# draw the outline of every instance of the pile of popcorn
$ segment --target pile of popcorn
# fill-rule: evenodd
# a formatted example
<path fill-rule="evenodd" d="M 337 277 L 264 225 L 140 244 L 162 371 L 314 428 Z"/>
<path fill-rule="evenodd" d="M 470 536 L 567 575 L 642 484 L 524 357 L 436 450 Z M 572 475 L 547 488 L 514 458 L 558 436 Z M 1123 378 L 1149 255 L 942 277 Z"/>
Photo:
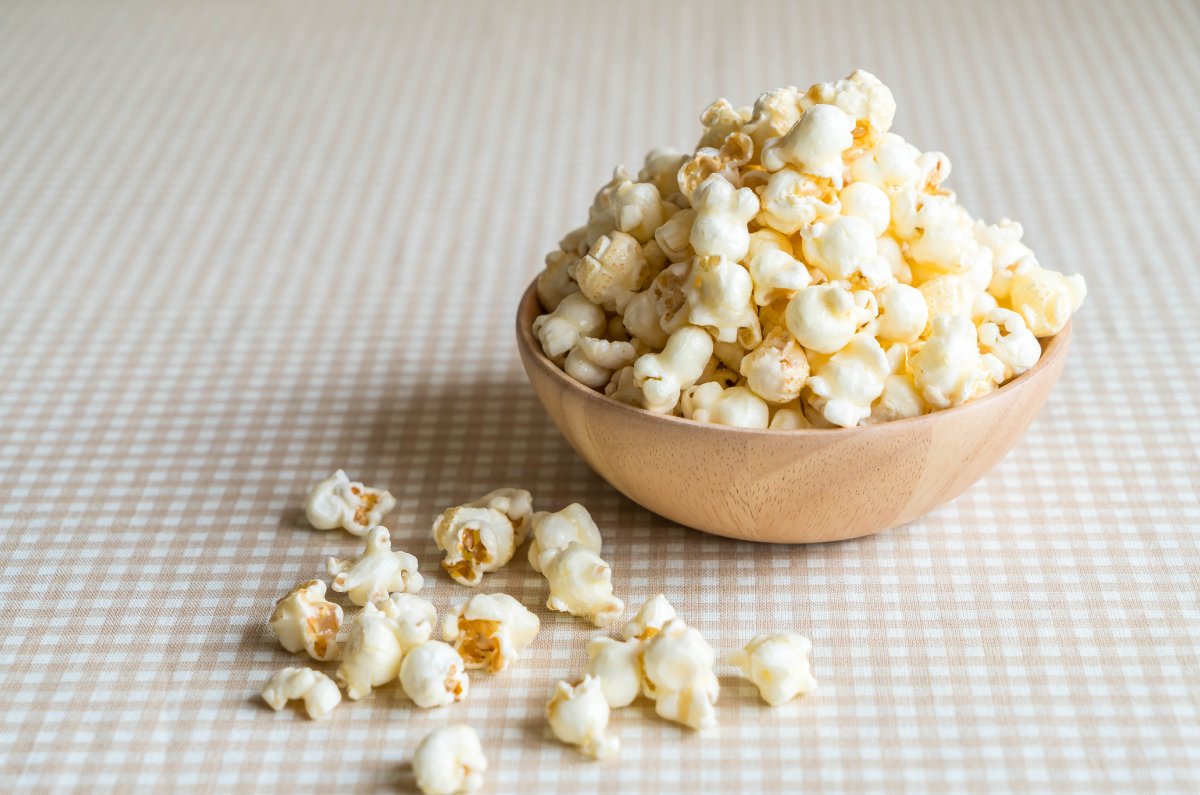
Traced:
<path fill-rule="evenodd" d="M 416 595 L 425 585 L 415 556 L 392 548 L 389 530 L 379 524 L 397 503 L 388 491 L 353 482 L 340 469 L 310 492 L 306 514 L 317 529 L 343 529 L 366 540 L 362 554 L 352 559 L 327 558 L 326 569 L 332 580 L 303 581 L 276 603 L 268 625 L 285 650 L 337 665 L 333 678 L 311 667 L 288 666 L 274 675 L 262 690 L 262 699 L 276 711 L 298 699 L 311 719 L 322 719 L 342 702 L 342 691 L 355 702 L 394 681 L 417 707 L 431 709 L 463 701 L 470 691 L 469 669 L 496 674 L 508 669 L 534 641 L 540 630 L 539 617 L 511 595 L 478 593 L 449 609 L 440 621 L 434 603 Z M 719 687 L 714 650 L 697 630 L 681 619 L 663 594 L 651 597 L 621 630 L 619 639 L 600 635 L 587 643 L 587 663 L 579 679 L 555 684 L 545 714 L 553 736 L 598 760 L 615 755 L 621 743 L 608 729 L 611 710 L 628 706 L 641 696 L 653 701 L 657 715 L 697 730 L 715 726 Z M 433 522 L 432 535 L 444 556 L 440 566 L 453 581 L 471 588 L 510 562 L 521 545 L 529 538 L 528 561 L 547 580 L 549 609 L 585 618 L 596 626 L 611 626 L 623 615 L 625 604 L 613 594 L 611 567 L 601 558 L 601 533 L 586 508 L 576 503 L 556 512 L 534 511 L 530 492 L 520 489 L 498 489 L 478 499 L 446 510 Z M 449 795 L 480 790 L 488 763 L 475 729 L 463 724 L 448 724 L 429 733 L 415 749 L 412 762 L 417 786 L 427 795 Z M 727 660 L 756 685 L 764 701 L 776 707 L 816 688 L 810 665 L 811 642 L 795 632 L 755 637 Z M 343 607 L 325 598 L 330 588 L 361 609 L 345 628 Z"/>
<path fill-rule="evenodd" d="M 1085 280 L 1043 268 L 1022 241 L 1022 225 L 1005 219 L 990 225 L 973 218 L 944 186 L 951 164 L 941 152 L 922 152 L 889 130 L 897 107 L 888 87 L 860 69 L 842 80 L 763 93 L 751 107 L 736 108 L 721 98 L 701 115 L 704 132 L 693 154 L 655 148 L 635 179 L 621 166 L 595 196 L 585 225 L 565 235 L 537 279 L 536 292 L 545 311 L 532 326 L 544 352 L 572 378 L 619 401 L 649 410 L 729 426 L 782 429 L 846 427 L 914 417 L 981 397 L 1036 364 L 1042 352 L 1038 339 L 1058 334 L 1085 298 Z"/>

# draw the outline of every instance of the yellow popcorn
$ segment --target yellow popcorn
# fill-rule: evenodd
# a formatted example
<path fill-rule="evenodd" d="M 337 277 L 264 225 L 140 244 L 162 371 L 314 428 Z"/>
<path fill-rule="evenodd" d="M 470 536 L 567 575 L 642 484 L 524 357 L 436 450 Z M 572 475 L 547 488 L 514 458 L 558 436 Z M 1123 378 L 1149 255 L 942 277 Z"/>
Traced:
<path fill-rule="evenodd" d="M 476 732 L 469 726 L 462 724 L 452 724 L 436 729 L 425 736 L 415 750 L 412 762 L 413 773 L 418 787 L 424 795 L 456 795 L 476 792 L 483 788 L 483 773 L 487 771 L 488 764 Z"/>

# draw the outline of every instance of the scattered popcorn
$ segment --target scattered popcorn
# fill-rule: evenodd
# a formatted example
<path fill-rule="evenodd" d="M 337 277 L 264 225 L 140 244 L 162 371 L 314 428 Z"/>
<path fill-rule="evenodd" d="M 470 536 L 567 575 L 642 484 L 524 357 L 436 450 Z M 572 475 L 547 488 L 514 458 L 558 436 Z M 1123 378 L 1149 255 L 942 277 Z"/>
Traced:
<path fill-rule="evenodd" d="M 873 75 L 858 69 L 843 79 L 765 92 L 750 108 L 719 100 L 703 111 L 700 143 L 690 155 L 665 148 L 649 153 L 636 180 L 622 167 L 596 195 L 585 225 L 565 236 L 537 282 L 544 314 L 533 329 L 547 355 L 573 379 L 628 405 L 700 421 L 780 430 L 833 428 L 911 418 L 978 398 L 1033 367 L 1042 353 L 1038 339 L 1060 333 L 1087 293 L 1083 279 L 1044 269 L 1024 241 L 1022 226 L 1005 218 L 992 225 L 974 218 L 945 186 L 952 164 L 943 152 L 923 152 L 890 130 L 897 108 L 892 92 Z M 883 358 L 896 344 L 902 353 Z"/>
<path fill-rule="evenodd" d="M 262 698 L 275 711 L 281 710 L 289 700 L 303 699 L 308 716 L 314 720 L 323 718 L 341 702 L 341 695 L 336 684 L 324 674 L 308 668 L 288 667 L 275 674 L 262 691 Z"/>
<path fill-rule="evenodd" d="M 540 629 L 539 618 L 508 594 L 492 594 L 478 594 L 452 609 L 443 619 L 442 634 L 444 640 L 451 643 L 462 658 L 467 668 L 486 668 L 490 674 L 505 670 L 533 640 Z"/>
<path fill-rule="evenodd" d="M 433 604 L 424 598 L 407 593 L 393 593 L 386 599 L 375 604 L 396 625 L 401 646 L 405 653 L 431 638 L 437 622 L 437 612 Z"/>
<path fill-rule="evenodd" d="M 600 681 L 603 694 L 610 708 L 628 707 L 642 691 L 641 668 L 641 656 L 642 646 L 639 639 L 620 641 L 605 637 L 597 637 L 590 641 L 586 650 L 589 659 L 583 672 Z"/>
<path fill-rule="evenodd" d="M 620 744 L 618 738 L 607 733 L 610 712 L 610 708 L 603 692 L 600 679 L 585 675 L 581 682 L 573 686 L 563 681 L 558 682 L 551 699 L 546 708 L 546 716 L 554 735 L 564 743 L 579 746 L 583 753 L 597 759 L 605 759 L 616 755 Z"/>
<path fill-rule="evenodd" d="M 817 683 L 811 672 L 808 656 L 813 648 L 808 638 L 793 632 L 784 632 L 775 634 L 755 636 L 744 648 L 730 655 L 729 662 L 740 669 L 744 677 L 754 683 L 764 701 L 771 706 L 777 706 L 815 690 Z"/>
<path fill-rule="evenodd" d="M 548 558 L 574 541 L 596 553 L 600 551 L 602 542 L 599 529 L 585 507 L 578 503 L 573 503 L 557 512 L 539 511 L 532 516 L 532 538 L 528 551 L 528 558 L 533 571 L 542 572 L 544 554 Z"/>
<path fill-rule="evenodd" d="M 440 641 L 430 640 L 416 646 L 403 656 L 399 672 L 399 680 L 404 693 L 421 708 L 432 708 L 448 705 L 465 698 L 469 689 L 469 680 L 462 657 L 451 645 Z"/>
<path fill-rule="evenodd" d="M 346 593 L 352 603 L 361 606 L 386 598 L 393 592 L 417 593 L 423 586 L 423 577 L 417 570 L 417 559 L 406 551 L 392 551 L 390 533 L 386 527 L 376 527 L 368 537 L 363 555 L 353 560 L 341 560 L 330 556 L 327 560 L 327 572 L 334 577 L 332 587 L 334 591 Z"/>
<path fill-rule="evenodd" d="M 658 594 L 646 601 L 632 620 L 627 623 L 621 630 L 622 637 L 628 640 L 633 639 L 646 640 L 659 633 L 668 622 L 677 618 L 677 614 L 674 608 L 663 594 Z"/>
<path fill-rule="evenodd" d="M 290 652 L 306 651 L 314 660 L 327 661 L 335 659 L 338 653 L 337 634 L 342 624 L 343 612 L 340 606 L 325 600 L 326 584 L 320 580 L 309 580 L 298 585 L 286 596 L 278 600 L 269 621 L 272 631 L 283 647 Z"/>
<path fill-rule="evenodd" d="M 610 567 L 596 552 L 575 541 L 542 560 L 542 572 L 550 585 L 550 596 L 546 604 L 549 609 L 591 619 L 596 626 L 601 626 L 620 616 L 624 609 L 624 602 L 613 595 Z"/>
<path fill-rule="evenodd" d="M 412 763 L 416 784 L 424 795 L 454 795 L 477 792 L 483 787 L 483 774 L 487 769 L 487 763 L 477 734 L 471 727 L 463 724 L 451 724 L 434 730 L 425 736 L 415 750 Z"/>
<path fill-rule="evenodd" d="M 474 586 L 480 583 L 484 574 L 498 570 L 510 561 L 517 547 L 524 542 L 532 516 L 531 498 L 529 492 L 516 489 L 499 489 L 478 500 L 448 509 L 435 520 L 432 532 L 437 547 L 445 553 L 442 566 L 455 581 L 463 585 Z"/>
<path fill-rule="evenodd" d="M 341 664 L 337 672 L 337 679 L 346 686 L 348 698 L 357 700 L 370 695 L 374 688 L 394 680 L 398 675 L 404 652 L 400 629 L 397 623 L 369 602 L 360 612 L 352 625 Z"/>
<path fill-rule="evenodd" d="M 715 659 L 715 653 L 698 631 L 677 618 L 667 622 L 658 633 L 647 639 L 643 656 L 643 692 L 655 701 L 656 713 L 661 717 L 697 729 L 716 726 L 715 706 L 719 692 L 719 683 L 712 669 Z"/>
<path fill-rule="evenodd" d="M 306 505 L 306 517 L 315 529 L 328 530 L 340 527 L 357 536 L 363 536 L 379 525 L 385 515 L 396 507 L 396 499 L 385 490 L 365 486 L 361 483 L 351 482 L 343 470 L 339 469 L 332 476 L 321 482 L 310 492 Z"/>

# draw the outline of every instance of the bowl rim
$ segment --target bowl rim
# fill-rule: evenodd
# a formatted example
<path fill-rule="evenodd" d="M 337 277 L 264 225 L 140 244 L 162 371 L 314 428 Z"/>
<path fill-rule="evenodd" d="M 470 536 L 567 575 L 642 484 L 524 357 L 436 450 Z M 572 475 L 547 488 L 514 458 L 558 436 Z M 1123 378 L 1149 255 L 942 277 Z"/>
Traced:
<path fill-rule="evenodd" d="M 536 293 L 536 276 L 521 296 L 516 315 L 516 328 L 518 343 L 522 353 L 528 352 L 539 368 L 564 387 L 605 408 L 629 412 L 630 417 L 649 418 L 688 429 L 708 432 L 745 435 L 764 435 L 773 438 L 795 438 L 807 435 L 819 435 L 826 439 L 831 434 L 849 435 L 879 433 L 884 429 L 932 424 L 949 416 L 977 410 L 989 402 L 1006 397 L 1032 381 L 1065 355 L 1069 347 L 1072 325 L 1071 319 L 1056 335 L 1041 339 L 1042 355 L 1033 367 L 985 396 L 953 407 L 910 418 L 854 427 L 790 429 L 766 429 L 726 426 L 658 413 L 617 401 L 573 379 L 547 357 L 533 337 L 532 323 L 542 309 Z"/>

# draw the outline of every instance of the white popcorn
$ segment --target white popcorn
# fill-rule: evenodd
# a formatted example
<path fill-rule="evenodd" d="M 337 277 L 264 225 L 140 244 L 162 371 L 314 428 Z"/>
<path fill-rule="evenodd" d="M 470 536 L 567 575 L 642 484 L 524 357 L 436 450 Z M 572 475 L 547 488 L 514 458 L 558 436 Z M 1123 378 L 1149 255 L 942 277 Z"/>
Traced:
<path fill-rule="evenodd" d="M 660 632 L 667 623 L 677 618 L 677 614 L 674 608 L 663 594 L 657 594 L 646 601 L 632 620 L 627 623 L 621 630 L 622 637 L 628 640 L 633 639 L 647 640 Z"/>
<path fill-rule="evenodd" d="M 724 98 L 720 98 L 708 106 L 702 114 L 700 119 L 705 131 L 697 146 L 701 147 L 717 145 L 724 141 L 728 135 L 739 132 L 751 117 L 752 109 L 748 107 L 736 108 Z"/>
<path fill-rule="evenodd" d="M 403 658 L 399 673 L 399 680 L 404 693 L 421 708 L 432 708 L 448 705 L 465 698 L 469 690 L 469 680 L 461 655 L 451 646 L 441 641 L 429 640 L 414 647 Z"/>
<path fill-rule="evenodd" d="M 604 331 L 606 322 L 604 311 L 581 293 L 574 293 L 566 296 L 552 312 L 538 317 L 533 321 L 532 329 L 546 355 L 557 362 L 561 362 L 576 345 L 581 337 L 596 337 Z"/>
<path fill-rule="evenodd" d="M 778 706 L 796 697 L 805 695 L 816 688 L 817 683 L 811 672 L 808 656 L 812 649 L 811 640 L 797 633 L 783 632 L 770 635 L 759 635 L 754 638 L 742 649 L 734 652 L 730 657 L 729 662 L 740 669 L 744 677 L 755 684 L 763 700 L 771 706 Z"/>
<path fill-rule="evenodd" d="M 590 619 L 598 627 L 620 616 L 624 609 L 624 603 L 613 595 L 610 566 L 595 551 L 574 540 L 565 547 L 550 554 L 542 553 L 541 562 L 542 572 L 550 586 L 550 595 L 546 606 L 552 610 Z"/>
<path fill-rule="evenodd" d="M 656 308 L 653 290 L 649 289 L 633 296 L 625 308 L 622 323 L 630 336 L 653 349 L 660 350 L 666 343 L 668 336 L 660 324 L 659 315 Z"/>
<path fill-rule="evenodd" d="M 658 274 L 652 282 L 649 291 L 653 297 L 655 310 L 659 316 L 659 326 L 668 335 L 688 324 L 688 305 L 683 289 L 689 278 L 692 268 L 691 260 L 671 265 Z"/>
<path fill-rule="evenodd" d="M 787 251 L 777 248 L 772 247 L 761 249 L 749 260 L 748 270 L 754 287 L 753 300 L 759 306 L 765 306 L 781 299 L 789 299 L 810 283 L 811 278 L 807 268 Z"/>
<path fill-rule="evenodd" d="M 794 234 L 807 225 L 837 215 L 841 209 L 838 195 L 832 180 L 819 178 L 788 168 L 784 168 L 772 174 L 761 190 L 761 209 L 755 220 L 762 225 L 786 235 Z"/>
<path fill-rule="evenodd" d="M 366 486 L 358 482 L 351 482 L 343 470 L 339 469 L 330 477 L 315 486 L 309 495 L 306 505 L 307 520 L 317 529 L 328 530 L 340 527 L 357 536 L 363 536 L 379 525 L 385 515 L 395 508 L 396 500 L 388 491 Z"/>
<path fill-rule="evenodd" d="M 986 315 L 986 321 L 978 327 L 979 348 L 985 353 L 993 355 L 1004 364 L 1003 380 L 1017 376 L 1031 368 L 1041 356 L 1041 347 L 1037 339 L 1027 327 L 1022 317 L 1016 313 L 1002 308 L 995 308 Z"/>
<path fill-rule="evenodd" d="M 657 147 L 648 152 L 644 159 L 644 164 L 638 175 L 638 182 L 652 184 L 657 188 L 659 195 L 666 199 L 678 191 L 677 177 L 679 170 L 689 158 L 688 154 L 679 151 L 670 147 Z"/>
<path fill-rule="evenodd" d="M 548 311 L 553 311 L 566 296 L 579 291 L 579 287 L 572 278 L 571 273 L 579 259 L 579 255 L 560 250 L 552 252 L 545 257 L 545 269 L 537 277 L 536 290 L 541 306 Z"/>
<path fill-rule="evenodd" d="M 613 210 L 613 201 L 614 195 L 620 186 L 630 181 L 630 176 L 624 166 L 618 166 L 614 171 L 611 180 L 603 186 L 598 191 L 589 210 L 588 222 L 585 228 L 586 235 L 583 239 L 583 250 L 580 255 L 600 237 L 609 234 L 615 230 L 616 219 Z"/>
<path fill-rule="evenodd" d="M 342 560 L 330 556 L 327 560 L 327 572 L 334 576 L 332 590 L 346 594 L 353 603 L 360 606 L 386 598 L 393 592 L 417 593 L 423 587 L 423 577 L 417 570 L 417 559 L 405 551 L 392 551 L 390 533 L 386 527 L 376 527 L 368 537 L 364 552 L 359 558 Z"/>
<path fill-rule="evenodd" d="M 711 147 L 700 147 L 681 167 L 677 176 L 680 195 L 694 205 L 696 193 L 701 185 L 711 177 L 716 176 L 726 180 L 735 187 L 741 187 L 739 168 L 751 159 L 754 149 L 753 143 L 749 136 L 739 132 L 732 132 L 725 137 L 721 143 L 719 150 Z"/>
<path fill-rule="evenodd" d="M 654 233 L 654 238 L 660 249 L 670 262 L 675 263 L 690 260 L 694 254 L 690 240 L 691 230 L 697 214 L 693 208 L 677 212 L 664 222 Z"/>
<path fill-rule="evenodd" d="M 874 316 L 872 309 L 865 301 L 857 299 L 849 290 L 837 285 L 827 284 L 807 287 L 799 291 L 789 303 L 786 312 L 786 325 L 794 337 L 807 349 L 821 353 L 832 354 L 846 346 L 862 324 L 870 321 Z"/>
<path fill-rule="evenodd" d="M 915 342 L 925 330 L 928 323 L 929 307 L 922 292 L 918 289 L 906 284 L 894 283 L 881 289 L 877 294 L 879 313 L 874 330 L 880 339 L 909 343 Z"/>
<path fill-rule="evenodd" d="M 643 355 L 636 360 L 633 366 L 634 379 L 641 392 L 644 407 L 658 413 L 669 413 L 679 402 L 680 393 L 694 384 L 703 372 L 713 352 L 713 341 L 707 332 L 694 326 L 684 326 L 671 334 L 662 353 Z"/>
<path fill-rule="evenodd" d="M 749 244 L 748 222 L 755 216 L 759 209 L 758 197 L 748 188 L 737 189 L 719 174 L 707 178 L 697 189 L 693 198 L 693 207 L 697 213 L 692 224 L 689 239 L 692 247 L 698 257 L 722 257 L 735 262 L 740 261 L 746 254 Z"/>
<path fill-rule="evenodd" d="M 695 258 L 690 278 L 683 287 L 689 310 L 689 322 L 706 329 L 717 341 L 732 342 L 741 338 L 753 339 L 760 335 L 758 320 L 752 301 L 753 282 L 746 268 L 731 260 L 716 256 Z"/>
<path fill-rule="evenodd" d="M 1008 303 L 1025 321 L 1030 331 L 1039 338 L 1057 334 L 1065 326 L 1071 315 L 1078 310 L 1086 293 L 1086 284 L 1080 275 L 1066 276 L 1060 273 L 1042 268 L 1034 260 L 1024 260 L 1015 269 L 1012 277 Z"/>
<path fill-rule="evenodd" d="M 871 73 L 858 69 L 842 80 L 815 84 L 808 89 L 805 98 L 812 102 L 834 105 L 855 119 L 853 137 L 856 145 L 869 148 L 875 145 L 881 136 L 889 131 L 896 112 L 896 104 L 890 89 Z"/>
<path fill-rule="evenodd" d="M 579 746 L 583 753 L 597 759 L 613 757 L 619 749 L 619 739 L 607 733 L 610 709 L 603 693 L 600 680 L 591 676 L 586 676 L 575 687 L 563 681 L 558 682 L 546 709 L 546 716 L 552 731 L 557 738 L 567 744 Z"/>
<path fill-rule="evenodd" d="M 804 228 L 801 233 L 803 250 L 806 260 L 812 265 L 821 270 L 829 281 L 856 281 L 860 279 L 873 288 L 888 284 L 893 278 L 890 265 L 883 258 L 878 256 L 877 239 L 869 221 L 859 217 L 842 215 L 833 219 L 828 223 L 819 222 Z"/>
<path fill-rule="evenodd" d="M 813 427 L 804 414 L 802 408 L 794 404 L 777 408 L 772 414 L 768 427 L 772 430 L 801 430 L 808 429 Z"/>
<path fill-rule="evenodd" d="M 838 195 L 842 215 L 861 218 L 868 223 L 874 237 L 878 238 L 886 232 L 891 222 L 891 201 L 882 189 L 870 183 L 862 182 L 854 182 L 845 186 Z"/>
<path fill-rule="evenodd" d="M 885 350 L 891 372 L 885 380 L 883 390 L 872 406 L 870 416 L 864 420 L 862 424 L 873 424 L 920 416 L 928 411 L 928 405 L 915 386 L 909 365 L 910 350 L 908 345 L 901 343 L 894 343 Z"/>
<path fill-rule="evenodd" d="M 1024 232 L 1022 225 L 1005 218 L 992 225 L 985 224 L 981 221 L 975 221 L 974 234 L 977 241 L 992 251 L 992 275 L 987 288 L 994 297 L 1000 300 L 1006 299 L 1010 292 L 1013 270 L 1022 261 L 1033 257 L 1033 252 L 1020 241 Z"/>
<path fill-rule="evenodd" d="M 962 274 L 976 291 L 985 289 L 993 276 L 991 249 L 977 242 L 972 219 L 964 210 L 947 197 L 941 197 L 941 201 L 927 200 L 917 212 L 914 223 L 918 231 L 908 246 L 907 255 L 917 266 L 935 274 L 945 273 Z"/>
<path fill-rule="evenodd" d="M 795 125 L 783 136 L 767 140 L 761 153 L 761 164 L 769 171 L 778 171 L 789 164 L 801 172 L 828 179 L 840 188 L 843 180 L 843 153 L 854 144 L 855 119 L 833 105 L 819 104 L 806 109 Z"/>
<path fill-rule="evenodd" d="M 785 328 L 774 328 L 760 345 L 741 359 L 739 368 L 749 387 L 755 394 L 772 403 L 787 403 L 798 398 L 809 375 L 809 363 L 802 348 Z"/>
<path fill-rule="evenodd" d="M 888 233 L 878 238 L 877 243 L 878 255 L 887 262 L 894 278 L 907 285 L 911 284 L 913 277 L 911 267 L 904 255 L 900 243 Z"/>
<path fill-rule="evenodd" d="M 924 399 L 932 406 L 942 408 L 958 405 L 991 390 L 1003 376 L 1003 366 L 994 356 L 989 358 L 999 366 L 1000 372 L 981 356 L 978 346 L 975 327 L 968 317 L 941 314 L 933 318 L 931 336 L 910 359 L 914 383 Z"/>
<path fill-rule="evenodd" d="M 680 618 L 666 622 L 661 631 L 646 640 L 643 656 L 644 693 L 655 700 L 656 713 L 661 717 L 698 729 L 716 725 L 715 706 L 719 692 L 719 683 L 712 669 L 715 659 L 713 650 L 696 629 L 687 626 Z"/>
<path fill-rule="evenodd" d="M 875 338 L 868 333 L 859 333 L 843 348 L 818 367 L 808 382 L 809 388 L 821 401 L 813 401 L 814 407 L 819 409 L 826 420 L 841 427 L 853 427 L 870 415 L 872 404 L 882 393 L 890 368 L 886 355 Z"/>
<path fill-rule="evenodd" d="M 849 168 L 852 181 L 873 184 L 891 194 L 915 188 L 922 181 L 922 171 L 918 163 L 921 152 L 898 135 L 889 132 L 882 135 L 875 146 L 850 161 Z"/>
<path fill-rule="evenodd" d="M 927 335 L 932 327 L 932 321 L 939 315 L 950 315 L 971 318 L 976 293 L 962 276 L 954 274 L 944 274 L 922 283 L 918 288 L 926 302 L 928 321 L 923 334 Z"/>
<path fill-rule="evenodd" d="M 299 584 L 288 594 L 277 601 L 269 622 L 273 633 L 287 651 L 292 652 L 306 651 L 312 658 L 321 661 L 328 661 L 336 658 L 338 653 L 337 635 L 343 620 L 342 607 L 325 599 L 326 585 L 322 580 L 309 580 Z"/>
<path fill-rule="evenodd" d="M 303 699 L 308 717 L 315 720 L 323 718 L 341 702 L 341 695 L 336 684 L 324 674 L 308 668 L 288 667 L 275 674 L 262 691 L 262 699 L 275 711 L 281 710 L 289 700 Z"/>
<path fill-rule="evenodd" d="M 636 383 L 632 366 L 620 369 L 614 373 L 609 383 L 604 389 L 605 395 L 618 402 L 633 406 L 643 407 L 643 400 L 641 391 Z"/>
<path fill-rule="evenodd" d="M 415 750 L 412 763 L 416 784 L 424 795 L 455 795 L 477 792 L 483 787 L 483 775 L 488 765 L 477 734 L 471 727 L 463 724 L 451 724 L 434 730 L 425 736 Z"/>
<path fill-rule="evenodd" d="M 433 524 L 433 536 L 438 547 L 446 554 L 441 564 L 444 570 L 459 584 L 470 586 L 479 585 L 485 573 L 499 570 L 511 560 L 516 548 L 515 534 L 511 521 L 501 512 L 490 508 L 459 506 L 445 510 Z"/>
<path fill-rule="evenodd" d="M 629 342 L 604 340 L 590 337 L 583 337 L 568 355 L 564 364 L 564 371 L 577 381 L 594 389 L 601 388 L 610 381 L 614 371 L 632 364 L 636 356 L 635 346 Z"/>
<path fill-rule="evenodd" d="M 385 600 L 380 601 L 376 605 L 383 613 L 395 623 L 402 648 L 405 653 L 431 638 L 437 622 L 437 610 L 431 602 L 423 598 L 407 593 L 393 593 Z"/>
<path fill-rule="evenodd" d="M 625 182 L 619 186 L 613 194 L 612 205 L 616 229 L 633 237 L 641 244 L 653 239 L 654 231 L 662 224 L 666 214 L 658 189 L 654 184 L 638 182 Z"/>
<path fill-rule="evenodd" d="M 599 679 L 605 699 L 611 708 L 628 707 L 642 691 L 641 668 L 641 658 L 642 644 L 640 640 L 620 641 L 605 637 L 598 637 L 591 640 L 586 647 L 588 661 L 584 669 L 584 674 Z"/>
<path fill-rule="evenodd" d="M 760 95 L 754 104 L 751 117 L 743 126 L 742 131 L 751 137 L 755 151 L 760 152 L 768 139 L 785 135 L 799 119 L 802 109 L 794 87 L 786 87 L 773 90 Z"/>
<path fill-rule="evenodd" d="M 404 652 L 400 630 L 396 622 L 369 602 L 359 613 L 351 627 L 343 659 L 337 671 L 337 679 L 346 686 L 348 698 L 357 700 L 370 695 L 373 689 L 394 680 L 398 675 Z"/>
<path fill-rule="evenodd" d="M 589 301 L 609 311 L 620 310 L 648 282 L 647 273 L 648 264 L 641 246 L 637 239 L 623 232 L 616 231 L 595 240 L 587 254 L 574 264 L 572 274 L 582 293 Z M 580 336 L 598 336 L 596 332 L 588 333 L 581 329 Z"/>
<path fill-rule="evenodd" d="M 468 668 L 486 668 L 490 674 L 505 670 L 535 638 L 540 628 L 540 619 L 507 593 L 479 594 L 452 609 L 444 618 L 442 624 L 443 640 L 452 643 Z"/>
<path fill-rule="evenodd" d="M 600 531 L 585 507 L 578 503 L 573 503 L 557 512 L 540 511 L 534 514 L 532 520 L 532 529 L 533 537 L 528 550 L 528 558 L 533 571 L 542 572 L 543 558 L 548 560 L 549 556 L 575 542 L 599 554 L 602 543 Z"/>
<path fill-rule="evenodd" d="M 684 417 L 698 421 L 734 427 L 753 428 L 766 428 L 769 422 L 769 408 L 766 402 L 749 388 L 742 386 L 723 388 L 720 383 L 710 382 L 690 388 L 683 393 L 682 406 Z"/>

